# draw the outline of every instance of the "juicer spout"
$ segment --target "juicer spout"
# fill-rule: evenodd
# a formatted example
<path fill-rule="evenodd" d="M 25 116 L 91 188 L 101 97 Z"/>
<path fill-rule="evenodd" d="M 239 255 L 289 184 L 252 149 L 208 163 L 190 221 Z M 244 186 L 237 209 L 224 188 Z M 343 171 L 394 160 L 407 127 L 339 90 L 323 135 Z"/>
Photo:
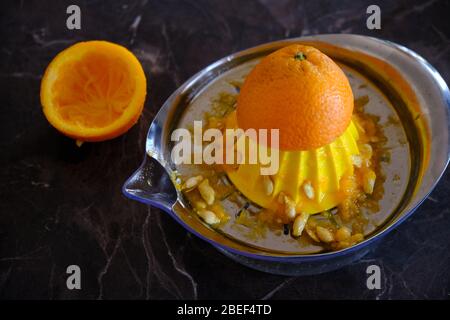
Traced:
<path fill-rule="evenodd" d="M 125 196 L 131 199 L 150 205 L 155 206 L 170 213 L 177 200 L 177 192 L 167 171 L 157 160 L 150 156 L 146 155 L 142 164 L 127 180 L 122 187 L 122 191 Z"/>

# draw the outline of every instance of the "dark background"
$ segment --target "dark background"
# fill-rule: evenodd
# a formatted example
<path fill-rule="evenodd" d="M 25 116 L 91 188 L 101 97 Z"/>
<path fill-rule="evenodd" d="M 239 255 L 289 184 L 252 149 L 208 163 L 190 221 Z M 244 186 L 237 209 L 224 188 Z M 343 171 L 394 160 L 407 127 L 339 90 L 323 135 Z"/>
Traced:
<path fill-rule="evenodd" d="M 385 238 L 373 252 L 360 261 L 337 271 L 316 276 L 292 278 L 261 273 L 236 264 L 204 242 L 192 236 L 161 211 L 126 199 L 121 193 L 121 185 L 140 163 L 144 153 L 145 135 L 153 117 L 168 96 L 186 79 L 215 60 L 239 50 L 273 40 L 319 33 L 358 33 L 391 40 L 415 50 L 435 66 L 448 83 L 450 79 L 450 29 L 449 25 L 450 1 L 316 1 L 262 0 L 208 1 L 204 0 L 138 1 L 40 1 L 2 1 L 0 31 L 0 282 L 0 297 L 6 299 L 23 298 L 56 299 L 95 298 L 152 299 L 175 298 L 246 298 L 327 299 L 450 298 L 450 211 L 449 207 L 450 177 L 448 171 L 432 195 L 410 219 Z M 39 97 L 40 80 L 47 65 L 58 52 L 75 42 L 92 39 L 105 39 L 125 45 L 137 55 L 143 65 L 148 81 L 148 95 L 142 119 L 126 134 L 111 141 L 76 147 L 73 141 L 61 135 L 48 124 L 41 111 Z M 82 30 L 69 31 L 65 28 L 68 4 L 79 4 L 82 12 Z M 378 3 L 382 12 L 382 30 L 366 30 L 366 7 Z M 66 266 L 78 264 L 82 271 L 82 290 L 66 290 Z M 382 268 L 382 290 L 366 289 L 366 266 L 376 264 Z"/>

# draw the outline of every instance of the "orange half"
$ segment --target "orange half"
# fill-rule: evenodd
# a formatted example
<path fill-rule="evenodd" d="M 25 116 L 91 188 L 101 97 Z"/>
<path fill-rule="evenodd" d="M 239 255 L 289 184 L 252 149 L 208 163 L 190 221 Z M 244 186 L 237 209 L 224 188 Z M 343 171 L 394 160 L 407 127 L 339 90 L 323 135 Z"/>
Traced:
<path fill-rule="evenodd" d="M 343 134 L 350 124 L 354 102 L 352 90 L 348 80 L 341 68 L 330 58 L 314 47 L 297 44 L 293 44 L 278 50 L 264 57 L 247 76 L 241 89 L 237 101 L 237 119 L 240 129 L 279 129 L 279 146 L 281 150 L 290 151 L 297 151 L 314 149 L 327 145 Z"/>
<path fill-rule="evenodd" d="M 47 68 L 41 83 L 40 96 L 44 114 L 51 125 L 64 134 L 79 141 L 101 141 L 114 138 L 124 133 L 136 123 L 142 112 L 146 94 L 146 78 L 141 65 L 136 57 L 128 50 L 122 46 L 104 41 L 79 42 L 59 53 L 52 61 Z"/>

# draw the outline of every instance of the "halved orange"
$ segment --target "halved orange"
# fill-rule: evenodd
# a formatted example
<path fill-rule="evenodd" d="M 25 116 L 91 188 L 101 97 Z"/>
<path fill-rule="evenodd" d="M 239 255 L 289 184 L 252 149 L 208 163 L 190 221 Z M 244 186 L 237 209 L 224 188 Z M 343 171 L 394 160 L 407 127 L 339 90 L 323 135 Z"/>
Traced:
<path fill-rule="evenodd" d="M 279 129 L 279 145 L 281 150 L 297 151 L 315 149 L 329 144 L 346 131 L 351 121 L 354 103 L 352 89 L 346 76 L 340 67 L 330 58 L 314 47 L 298 44 L 294 44 L 275 51 L 262 59 L 248 75 L 240 91 L 237 103 L 237 120 L 240 127 L 245 130 L 250 129 Z"/>
<path fill-rule="evenodd" d="M 51 125 L 64 134 L 79 141 L 101 141 L 114 138 L 124 133 L 136 123 L 142 112 L 146 94 L 146 78 L 141 65 L 136 57 L 128 50 L 122 46 L 104 41 L 79 42 L 59 53 L 51 62 L 47 68 L 41 83 L 40 96 L 44 114 Z"/>

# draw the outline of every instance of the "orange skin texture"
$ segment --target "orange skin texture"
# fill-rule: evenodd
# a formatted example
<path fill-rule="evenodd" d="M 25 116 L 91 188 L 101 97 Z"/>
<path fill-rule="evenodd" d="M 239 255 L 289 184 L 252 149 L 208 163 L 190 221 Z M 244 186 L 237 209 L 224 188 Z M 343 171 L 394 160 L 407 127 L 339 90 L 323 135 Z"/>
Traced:
<path fill-rule="evenodd" d="M 238 125 L 245 130 L 250 129 L 280 129 L 280 137 L 279 146 L 281 150 L 295 151 L 315 149 L 328 144 L 344 133 L 351 120 L 353 109 L 353 94 L 348 80 L 341 68 L 330 58 L 315 48 L 310 46 L 295 44 L 280 49 L 265 57 L 251 72 L 247 77 L 241 89 L 237 104 L 237 117 Z M 303 55 L 300 59 L 299 54 Z"/>

